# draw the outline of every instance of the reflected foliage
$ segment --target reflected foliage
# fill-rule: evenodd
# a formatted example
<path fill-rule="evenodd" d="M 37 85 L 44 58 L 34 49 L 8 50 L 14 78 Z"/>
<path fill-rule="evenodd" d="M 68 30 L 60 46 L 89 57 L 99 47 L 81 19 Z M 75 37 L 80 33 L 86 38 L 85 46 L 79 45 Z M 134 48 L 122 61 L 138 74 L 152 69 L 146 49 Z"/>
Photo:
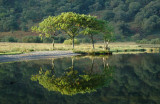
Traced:
<path fill-rule="evenodd" d="M 84 57 L 75 58 L 73 66 L 71 62 L 73 60 L 70 58 L 63 58 L 55 59 L 54 62 L 55 65 L 53 65 L 50 59 L 42 60 L 28 61 L 18 62 L 4 63 L 0 63 L 0 104 L 160 104 L 160 88 L 159 90 L 160 82 L 160 54 L 138 54 L 132 55 L 134 54 L 125 55 L 113 55 L 108 57 L 108 59 L 103 59 L 103 57 L 94 57 L 92 62 L 92 58 Z M 63 76 L 68 73 L 68 76 L 71 77 L 73 73 L 73 75 L 86 75 L 91 76 L 96 74 L 103 75 L 104 71 L 104 67 L 108 67 L 107 62 L 110 66 L 114 66 L 113 74 L 111 79 L 111 83 L 108 82 L 108 86 L 103 88 L 99 85 L 95 92 L 89 93 L 78 94 L 70 96 L 63 95 L 59 92 L 55 91 L 49 91 L 43 86 L 39 83 L 31 80 L 32 75 L 39 75 L 38 72 L 41 67 L 43 74 L 49 72 L 48 77 L 51 78 L 54 74 L 57 79 Z M 74 69 L 71 67 L 74 66 Z"/>
<path fill-rule="evenodd" d="M 96 91 L 96 89 L 106 86 L 110 83 L 113 78 L 112 73 L 113 75 L 113 67 L 104 67 L 103 71 L 100 73 L 92 73 L 86 74 L 88 73 L 82 74 L 80 74 L 77 69 L 76 71 L 74 68 L 74 66 L 70 67 L 66 70 L 65 71 L 63 75 L 58 77 L 55 74 L 53 69 L 51 70 L 43 71 L 41 68 L 38 75 L 33 75 L 31 79 L 34 81 L 36 81 L 38 80 L 41 85 L 45 88 L 46 88 L 50 91 L 57 91 L 62 93 L 60 94 L 70 95 L 74 95 L 80 93 L 88 93 Z M 91 69 L 91 71 L 93 70 L 93 66 Z"/>

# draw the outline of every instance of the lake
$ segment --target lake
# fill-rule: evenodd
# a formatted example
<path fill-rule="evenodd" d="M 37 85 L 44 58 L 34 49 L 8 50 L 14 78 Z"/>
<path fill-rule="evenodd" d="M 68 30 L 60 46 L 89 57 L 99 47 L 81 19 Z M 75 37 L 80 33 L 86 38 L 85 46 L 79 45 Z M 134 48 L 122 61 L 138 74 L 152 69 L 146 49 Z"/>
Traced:
<path fill-rule="evenodd" d="M 29 60 L 17 62 L 12 62 L 0 63 L 0 104 L 160 104 L 160 54 L 159 53 L 155 54 L 126 54 L 107 56 L 76 56 L 53 59 Z"/>

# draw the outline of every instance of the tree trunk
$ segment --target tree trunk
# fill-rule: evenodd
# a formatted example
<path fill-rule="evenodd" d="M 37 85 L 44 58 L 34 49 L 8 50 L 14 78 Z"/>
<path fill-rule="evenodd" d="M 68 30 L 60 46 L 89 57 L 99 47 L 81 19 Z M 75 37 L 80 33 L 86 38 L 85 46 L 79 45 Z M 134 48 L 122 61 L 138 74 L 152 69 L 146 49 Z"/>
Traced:
<path fill-rule="evenodd" d="M 106 40 L 104 38 L 104 50 L 106 50 Z"/>
<path fill-rule="evenodd" d="M 109 69 L 109 64 L 107 63 L 106 65 L 106 59 L 107 58 L 103 57 L 103 61 L 104 69 L 107 69 L 105 68 Z"/>
<path fill-rule="evenodd" d="M 74 50 L 74 36 L 72 39 L 72 47 Z"/>
<path fill-rule="evenodd" d="M 52 69 L 54 69 L 54 59 L 52 57 Z"/>
<path fill-rule="evenodd" d="M 51 62 L 52 66 L 52 74 L 56 73 L 55 72 L 54 67 L 55 69 L 54 59 L 52 57 L 52 64 Z"/>
<path fill-rule="evenodd" d="M 72 57 L 72 66 L 74 66 L 74 59 Z"/>
<path fill-rule="evenodd" d="M 54 39 L 53 37 L 52 45 L 53 51 L 54 49 Z"/>
<path fill-rule="evenodd" d="M 95 49 L 94 44 L 93 35 L 91 34 L 92 45 L 93 49 Z"/>
<path fill-rule="evenodd" d="M 72 69 L 74 72 L 74 58 L 72 58 Z"/>
<path fill-rule="evenodd" d="M 109 44 L 109 39 L 106 44 L 106 47 L 108 51 L 110 51 Z"/>
<path fill-rule="evenodd" d="M 106 50 L 110 50 L 109 45 L 109 39 L 108 41 L 104 40 L 104 49 Z"/>
<path fill-rule="evenodd" d="M 91 70 L 90 74 L 92 74 L 94 65 L 94 59 L 92 57 L 92 61 Z"/>
<path fill-rule="evenodd" d="M 106 67 L 105 58 L 103 56 L 103 61 L 104 69 Z"/>

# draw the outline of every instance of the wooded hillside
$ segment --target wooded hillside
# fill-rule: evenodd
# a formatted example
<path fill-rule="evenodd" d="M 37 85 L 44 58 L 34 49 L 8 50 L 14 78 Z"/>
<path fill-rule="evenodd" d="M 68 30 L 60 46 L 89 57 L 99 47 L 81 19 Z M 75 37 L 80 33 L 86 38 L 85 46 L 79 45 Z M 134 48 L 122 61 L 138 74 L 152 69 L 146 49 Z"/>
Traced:
<path fill-rule="evenodd" d="M 115 31 L 116 39 L 119 40 L 135 40 L 143 38 L 150 36 L 160 36 L 160 0 L 0 0 L 0 32 L 5 32 L 21 30 L 22 31 L 30 31 L 31 26 L 36 25 L 34 24 L 41 22 L 45 17 L 46 19 L 49 15 L 54 16 L 59 14 L 63 12 L 68 12 L 70 11 L 82 14 L 87 14 L 96 15 L 98 18 L 103 19 L 109 21 L 111 25 L 113 25 Z"/>

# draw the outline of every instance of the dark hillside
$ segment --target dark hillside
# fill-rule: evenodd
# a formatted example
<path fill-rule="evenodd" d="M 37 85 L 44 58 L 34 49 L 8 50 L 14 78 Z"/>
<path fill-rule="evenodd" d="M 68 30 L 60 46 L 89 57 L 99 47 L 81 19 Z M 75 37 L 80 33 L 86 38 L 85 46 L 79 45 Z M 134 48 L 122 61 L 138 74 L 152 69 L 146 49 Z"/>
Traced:
<path fill-rule="evenodd" d="M 0 0 L 0 32 L 26 31 L 30 31 L 31 26 L 41 21 L 50 15 L 54 16 L 59 14 L 63 12 L 68 12 L 70 11 L 82 14 L 87 14 L 96 15 L 99 19 L 104 19 L 110 22 L 110 24 L 114 26 L 117 41 L 118 40 L 135 40 L 147 37 L 151 35 L 154 35 L 155 37 L 160 35 L 160 0 Z"/>

